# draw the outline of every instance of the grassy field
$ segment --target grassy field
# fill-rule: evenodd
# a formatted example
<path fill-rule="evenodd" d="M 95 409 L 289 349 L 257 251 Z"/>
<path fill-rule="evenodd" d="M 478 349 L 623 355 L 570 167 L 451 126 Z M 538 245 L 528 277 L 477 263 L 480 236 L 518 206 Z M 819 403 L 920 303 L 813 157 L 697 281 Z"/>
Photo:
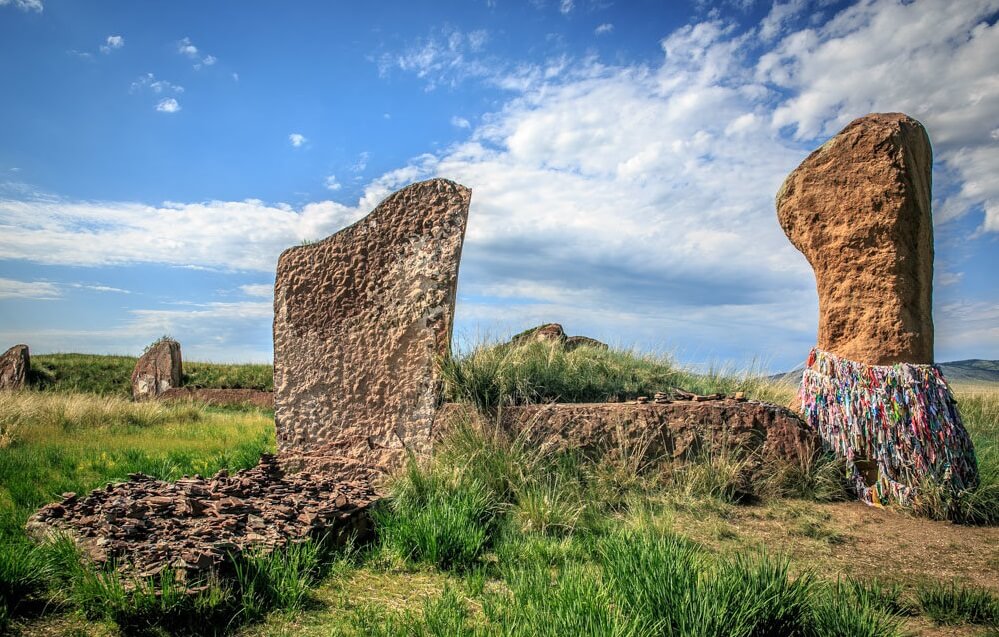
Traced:
<path fill-rule="evenodd" d="M 114 394 L 111 370 L 90 394 L 70 390 L 88 374 L 85 356 L 66 355 L 61 390 L 0 395 L 0 609 L 0 625 L 23 635 L 235 634 L 242 635 L 572 635 L 985 635 L 999 629 L 999 528 L 929 521 L 848 502 L 830 464 L 818 462 L 798 474 L 797 499 L 784 488 L 762 503 L 734 503 L 726 481 L 729 459 L 713 458 L 681 468 L 668 465 L 637 467 L 622 457 L 592 461 L 535 448 L 470 425 L 453 433 L 428 460 L 401 470 L 387 486 L 389 497 L 376 514 L 378 538 L 370 544 L 339 553 L 309 544 L 292 553 L 247 561 L 237 582 L 214 582 L 199 596 L 186 595 L 162 582 L 129 583 L 78 565 L 66 544 L 37 548 L 27 543 L 21 529 L 26 516 L 64 491 L 84 492 L 137 470 L 164 478 L 248 466 L 274 445 L 270 413 L 126 401 Z M 701 393 L 742 390 L 776 402 L 787 402 L 794 390 L 746 375 L 695 375 L 676 368 L 668 359 L 582 348 L 570 354 L 532 346 L 525 351 L 473 352 L 474 357 L 444 363 L 449 395 L 484 407 L 555 398 L 574 400 L 624 399 L 677 385 Z M 983 479 L 976 508 L 999 517 L 999 390 L 991 385 L 956 387 L 964 418 L 977 446 Z"/>
<path fill-rule="evenodd" d="M 78 354 L 61 354 L 31 355 L 30 385 L 40 390 L 67 393 L 79 392 L 127 398 L 131 396 L 131 375 L 137 361 L 136 357 L 122 356 Z M 273 390 L 273 370 L 269 364 L 220 364 L 185 360 L 183 364 L 184 376 L 181 383 L 186 387 Z"/>

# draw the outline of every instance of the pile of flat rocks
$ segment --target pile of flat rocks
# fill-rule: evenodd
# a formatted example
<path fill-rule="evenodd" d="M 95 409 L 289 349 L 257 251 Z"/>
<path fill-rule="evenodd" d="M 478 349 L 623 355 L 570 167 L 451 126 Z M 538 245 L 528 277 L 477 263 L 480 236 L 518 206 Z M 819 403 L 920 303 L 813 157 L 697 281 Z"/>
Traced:
<path fill-rule="evenodd" d="M 131 474 L 128 482 L 109 485 L 80 498 L 74 493 L 63 494 L 62 501 L 42 507 L 27 523 L 28 532 L 38 540 L 61 532 L 70 534 L 97 565 L 113 564 L 126 573 L 141 577 L 157 576 L 166 566 L 174 569 L 179 579 L 191 581 L 212 571 L 225 570 L 230 555 L 257 550 L 269 551 L 297 541 L 325 536 L 332 542 L 344 542 L 351 538 L 362 539 L 371 534 L 369 508 L 378 498 L 367 482 L 349 482 L 338 476 L 303 473 L 286 474 L 273 455 L 264 455 L 258 466 L 229 475 L 225 470 L 208 479 L 198 476 L 169 483 L 141 474 Z"/>

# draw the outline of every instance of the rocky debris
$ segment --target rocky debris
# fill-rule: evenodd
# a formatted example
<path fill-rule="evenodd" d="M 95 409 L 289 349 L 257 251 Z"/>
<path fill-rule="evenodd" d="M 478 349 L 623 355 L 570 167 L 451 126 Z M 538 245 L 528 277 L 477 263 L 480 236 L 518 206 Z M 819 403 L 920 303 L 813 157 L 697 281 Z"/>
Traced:
<path fill-rule="evenodd" d="M 277 267 L 274 304 L 275 418 L 280 453 L 309 458 L 342 456 L 380 467 L 398 464 L 408 451 L 428 452 L 442 384 L 436 359 L 449 353 L 459 261 L 472 191 L 446 179 L 434 179 L 410 185 L 386 198 L 365 218 L 318 243 L 290 248 L 281 255 Z"/>
<path fill-rule="evenodd" d="M 607 350 L 607 345 L 595 339 L 584 336 L 567 336 L 562 325 L 555 323 L 550 323 L 534 327 L 514 335 L 508 344 L 515 346 L 523 345 L 533 342 L 546 342 L 559 344 L 567 351 L 571 351 L 579 347 L 588 346 Z"/>
<path fill-rule="evenodd" d="M 180 344 L 173 339 L 163 338 L 152 343 L 138 360 L 134 369 L 131 379 L 133 399 L 138 400 L 153 398 L 166 391 L 180 386 L 183 374 Z"/>
<path fill-rule="evenodd" d="M 928 136 L 919 122 L 901 113 L 878 113 L 856 119 L 802 162 L 786 179 L 776 196 L 777 218 L 788 237 L 814 268 L 819 298 L 818 348 L 844 358 L 872 365 L 890 365 L 898 362 L 932 364 L 934 335 L 932 318 L 933 230 L 930 205 L 932 154 Z"/>
<path fill-rule="evenodd" d="M 745 497 L 755 497 L 765 467 L 771 462 L 786 462 L 800 466 L 811 459 L 822 446 L 818 434 L 787 408 L 763 402 L 720 398 L 706 401 L 678 400 L 665 404 L 608 403 L 507 406 L 499 414 L 499 424 L 508 435 L 522 437 L 532 446 L 579 451 L 599 462 L 605 455 L 638 454 L 644 462 L 665 460 L 679 462 L 705 454 L 739 454 L 744 464 L 739 489 Z M 477 418 L 482 426 L 494 426 L 495 418 L 483 420 L 469 405 L 446 404 L 441 412 L 437 431 L 440 436 L 453 427 Z"/>
<path fill-rule="evenodd" d="M 274 392 L 249 389 L 217 389 L 180 387 L 165 390 L 156 397 L 161 400 L 172 400 L 191 401 L 220 406 L 235 405 L 250 405 L 266 409 L 274 409 Z"/>
<path fill-rule="evenodd" d="M 20 344 L 9 348 L 0 358 L 0 390 L 23 390 L 27 385 L 30 368 L 30 357 L 28 345 Z"/>
<path fill-rule="evenodd" d="M 61 501 L 43 507 L 27 521 L 27 533 L 39 540 L 58 532 L 68 532 L 98 565 L 114 564 L 125 573 L 142 577 L 155 575 L 168 566 L 189 582 L 217 569 L 226 570 L 229 556 L 252 550 L 269 550 L 309 538 L 327 537 L 333 541 L 345 541 L 352 537 L 362 540 L 370 534 L 369 506 L 378 498 L 367 483 L 349 482 L 334 474 L 286 474 L 273 456 L 264 455 L 257 467 L 233 473 L 221 471 L 211 478 L 186 477 L 170 484 L 142 474 L 130 474 L 128 482 L 108 485 L 81 497 L 74 493 L 64 493 Z"/>

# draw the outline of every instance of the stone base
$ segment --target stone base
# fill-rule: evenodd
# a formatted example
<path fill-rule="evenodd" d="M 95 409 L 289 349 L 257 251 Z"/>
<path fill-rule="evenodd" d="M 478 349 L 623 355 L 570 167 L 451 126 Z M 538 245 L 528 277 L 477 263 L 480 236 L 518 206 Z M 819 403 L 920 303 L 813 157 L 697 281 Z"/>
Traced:
<path fill-rule="evenodd" d="M 664 404 L 646 403 L 555 404 L 505 407 L 494 419 L 509 436 L 522 436 L 529 444 L 548 447 L 557 450 L 574 450 L 596 459 L 608 454 L 639 453 L 644 461 L 682 461 L 704 454 L 735 452 L 746 459 L 746 495 L 753 495 L 753 484 L 767 461 L 773 460 L 804 464 L 810 461 L 821 447 L 821 441 L 814 430 L 787 408 L 763 402 L 723 399 L 708 401 L 676 401 Z M 468 422 L 482 422 L 473 409 L 463 404 L 446 404 L 438 414 L 435 430 L 438 440 L 455 427 Z"/>

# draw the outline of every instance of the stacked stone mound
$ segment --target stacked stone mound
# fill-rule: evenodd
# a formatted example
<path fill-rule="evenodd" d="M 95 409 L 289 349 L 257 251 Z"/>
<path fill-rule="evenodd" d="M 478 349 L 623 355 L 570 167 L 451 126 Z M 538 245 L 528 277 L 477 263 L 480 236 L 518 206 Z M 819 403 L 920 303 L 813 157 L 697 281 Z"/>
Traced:
<path fill-rule="evenodd" d="M 0 390 L 10 390 L 14 391 L 24 389 L 27 385 L 30 368 L 30 357 L 28 345 L 20 344 L 9 348 L 0 358 Z"/>
<path fill-rule="evenodd" d="M 642 462 L 682 462 L 704 456 L 730 454 L 744 462 L 739 488 L 742 495 L 750 498 L 759 495 L 760 478 L 768 463 L 777 462 L 805 466 L 821 448 L 821 441 L 816 432 L 786 407 L 743 399 L 720 398 L 709 400 L 678 400 L 662 403 L 566 403 L 505 407 L 499 413 L 498 422 L 506 434 L 522 439 L 532 447 L 578 451 L 599 462 L 602 457 L 625 453 Z M 439 435 L 463 423 L 481 418 L 467 405 L 449 404 L 441 411 Z"/>
<path fill-rule="evenodd" d="M 219 389 L 180 387 L 168 389 L 160 393 L 157 398 L 161 400 L 182 400 L 198 402 L 218 406 L 241 405 L 249 405 L 271 410 L 274 405 L 274 392 L 250 389 Z"/>
<path fill-rule="evenodd" d="M 562 325 L 554 323 L 540 325 L 517 334 L 511 338 L 509 344 L 516 346 L 523 345 L 534 342 L 544 342 L 560 344 L 567 352 L 585 346 L 603 349 L 608 349 L 607 345 L 596 339 L 584 336 L 567 336 Z"/>
<path fill-rule="evenodd" d="M 180 344 L 175 340 L 164 338 L 153 343 L 138 360 L 134 369 L 131 379 L 133 399 L 138 400 L 153 398 L 170 389 L 181 386 L 183 374 Z"/>
<path fill-rule="evenodd" d="M 368 508 L 377 498 L 367 481 L 347 482 L 337 475 L 285 474 L 273 456 L 264 455 L 258 466 L 229 475 L 223 471 L 210 478 L 185 478 L 170 484 L 141 474 L 131 474 L 129 482 L 113 484 L 82 497 L 67 492 L 61 502 L 42 507 L 27 523 L 28 533 L 39 540 L 59 532 L 69 533 L 97 565 L 116 564 L 123 572 L 140 577 L 153 576 L 168 566 L 189 582 L 213 572 L 226 572 L 230 557 L 253 550 L 268 551 L 303 539 L 325 537 L 336 543 L 353 538 L 362 540 L 371 533 Z"/>
<path fill-rule="evenodd" d="M 290 248 L 278 258 L 274 301 L 275 415 L 279 450 L 288 467 L 309 466 L 343 456 L 383 468 L 396 467 L 409 452 L 428 452 L 442 385 L 436 360 L 449 353 L 459 262 L 472 191 L 444 178 L 413 184 L 387 197 L 366 218 L 318 243 Z"/>
<path fill-rule="evenodd" d="M 933 240 L 931 184 L 932 154 L 928 136 L 920 123 L 902 113 L 871 114 L 854 121 L 812 154 L 788 176 L 776 196 L 777 217 L 787 236 L 813 267 L 819 299 L 818 345 L 809 356 L 797 404 L 828 447 L 845 458 L 861 500 L 876 505 L 917 505 L 923 483 L 936 483 L 951 496 L 978 483 L 974 449 L 943 376 L 933 362 L 934 331 L 932 317 Z"/>

